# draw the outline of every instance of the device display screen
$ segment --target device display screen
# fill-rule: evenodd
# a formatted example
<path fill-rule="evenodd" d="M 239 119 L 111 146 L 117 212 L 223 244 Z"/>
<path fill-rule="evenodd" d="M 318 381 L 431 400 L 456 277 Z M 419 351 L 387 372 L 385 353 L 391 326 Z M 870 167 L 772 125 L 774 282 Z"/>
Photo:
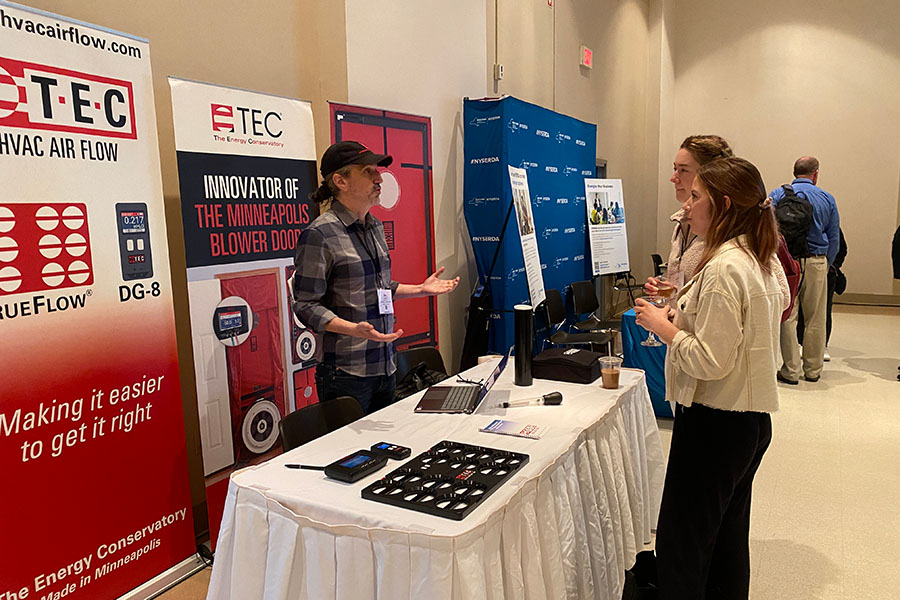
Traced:
<path fill-rule="evenodd" d="M 144 254 L 135 254 L 133 255 L 128 255 L 128 263 L 133 264 L 144 263 L 146 258 Z"/>
<path fill-rule="evenodd" d="M 363 454 L 358 454 L 339 464 L 343 467 L 350 468 L 355 467 L 365 462 L 371 458 L 370 456 Z"/>
<path fill-rule="evenodd" d="M 223 312 L 225 311 L 219 313 L 219 327 L 221 331 L 225 331 L 233 329 L 238 329 L 242 327 L 242 316 L 240 311 Z"/>
<path fill-rule="evenodd" d="M 121 221 L 122 233 L 127 234 L 146 233 L 145 214 L 141 212 L 133 211 L 124 211 L 120 213 Z"/>
<path fill-rule="evenodd" d="M 390 448 L 391 445 L 387 443 L 382 443 L 377 446 L 378 449 L 386 449 Z"/>

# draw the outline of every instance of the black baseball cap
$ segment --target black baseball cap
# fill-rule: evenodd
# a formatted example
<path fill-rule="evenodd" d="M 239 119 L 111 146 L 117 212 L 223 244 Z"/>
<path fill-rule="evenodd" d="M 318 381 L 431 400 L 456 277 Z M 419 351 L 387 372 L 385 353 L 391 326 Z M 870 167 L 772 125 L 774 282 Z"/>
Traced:
<path fill-rule="evenodd" d="M 334 144 L 325 151 L 321 159 L 320 172 L 325 177 L 343 167 L 356 164 L 363 165 L 377 165 L 383 167 L 389 166 L 393 160 L 392 156 L 374 153 L 362 144 L 356 141 L 342 141 Z"/>

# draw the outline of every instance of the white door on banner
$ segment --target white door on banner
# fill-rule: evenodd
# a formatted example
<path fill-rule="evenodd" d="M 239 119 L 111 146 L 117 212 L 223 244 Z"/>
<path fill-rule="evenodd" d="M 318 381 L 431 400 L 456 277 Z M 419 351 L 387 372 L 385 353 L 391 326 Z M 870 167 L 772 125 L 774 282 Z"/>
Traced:
<path fill-rule="evenodd" d="M 188 282 L 189 295 L 193 328 L 193 345 L 195 374 L 197 381 L 198 405 L 204 472 L 206 476 L 232 465 L 234 461 L 226 355 L 225 348 L 216 336 L 213 327 L 213 315 L 209 313 L 210 307 L 214 307 L 221 301 L 221 288 L 218 280 Z"/>

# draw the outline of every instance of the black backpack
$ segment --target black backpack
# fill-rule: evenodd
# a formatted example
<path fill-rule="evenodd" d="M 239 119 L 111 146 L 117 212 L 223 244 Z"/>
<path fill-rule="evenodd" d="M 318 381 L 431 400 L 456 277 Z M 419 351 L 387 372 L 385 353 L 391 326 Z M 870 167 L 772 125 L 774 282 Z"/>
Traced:
<path fill-rule="evenodd" d="M 808 199 L 795 193 L 791 185 L 786 184 L 782 186 L 785 195 L 777 204 L 775 208 L 775 216 L 781 233 L 784 237 L 791 255 L 796 259 L 808 257 L 811 255 L 807 240 L 808 233 L 813 221 L 813 209 Z"/>

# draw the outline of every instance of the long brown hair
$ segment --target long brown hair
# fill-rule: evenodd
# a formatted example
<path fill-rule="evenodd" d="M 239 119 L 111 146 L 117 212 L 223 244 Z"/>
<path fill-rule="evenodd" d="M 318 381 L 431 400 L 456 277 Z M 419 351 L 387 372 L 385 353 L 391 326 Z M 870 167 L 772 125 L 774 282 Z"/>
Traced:
<path fill-rule="evenodd" d="M 767 197 L 765 185 L 757 168 L 744 158 L 729 157 L 715 160 L 701 166 L 697 176 L 711 197 L 711 223 L 705 239 L 706 246 L 702 256 L 698 270 L 710 260 L 720 246 L 727 241 L 742 235 L 746 236 L 746 244 L 740 244 L 743 249 L 754 257 L 763 270 L 770 273 L 771 259 L 776 250 L 778 231 L 771 200 Z M 726 195 L 731 205 L 726 207 Z"/>

